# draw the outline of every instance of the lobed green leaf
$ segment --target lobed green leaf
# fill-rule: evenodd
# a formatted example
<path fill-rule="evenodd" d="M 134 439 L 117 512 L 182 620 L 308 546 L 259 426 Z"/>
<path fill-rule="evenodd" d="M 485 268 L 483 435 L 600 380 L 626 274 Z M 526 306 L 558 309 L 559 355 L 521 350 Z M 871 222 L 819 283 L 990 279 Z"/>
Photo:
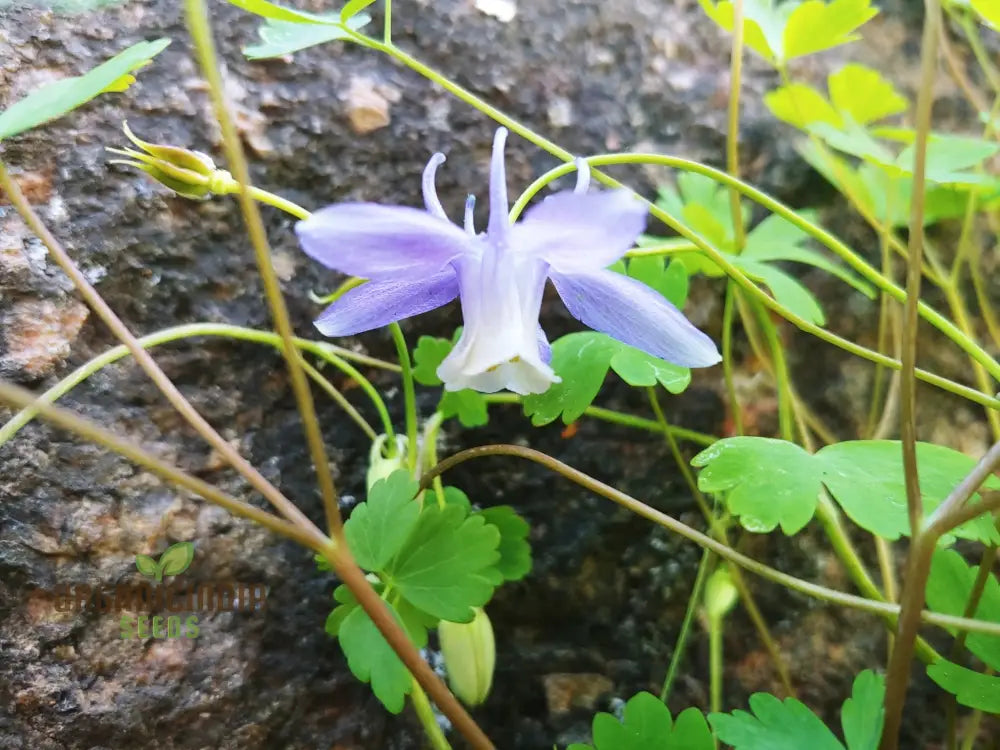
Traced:
<path fill-rule="evenodd" d="M 416 525 L 420 511 L 420 504 L 414 499 L 419 487 L 406 470 L 396 470 L 386 478 L 375 483 L 368 494 L 367 500 L 356 506 L 344 526 L 344 532 L 349 548 L 361 567 L 370 571 L 382 571 L 402 547 Z"/>

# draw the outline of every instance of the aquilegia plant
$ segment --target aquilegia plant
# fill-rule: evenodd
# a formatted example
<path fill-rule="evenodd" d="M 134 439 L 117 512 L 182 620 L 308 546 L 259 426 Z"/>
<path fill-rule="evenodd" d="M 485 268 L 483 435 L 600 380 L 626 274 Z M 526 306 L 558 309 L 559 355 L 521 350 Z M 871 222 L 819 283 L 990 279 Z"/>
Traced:
<path fill-rule="evenodd" d="M 410 706 L 435 750 L 449 750 L 451 729 L 478 750 L 495 747 L 461 704 L 510 701 L 510 684 L 537 678 L 521 660 L 493 678 L 506 638 L 496 638 L 487 611 L 499 586 L 526 579 L 532 569 L 531 528 L 519 510 L 445 484 L 441 476 L 460 462 L 493 454 L 530 460 L 704 548 L 675 645 L 654 684 L 644 668 L 608 688 L 620 710 L 595 715 L 590 736 L 578 726 L 558 744 L 571 750 L 775 750 L 897 750 L 913 660 L 923 661 L 925 677 L 942 688 L 939 711 L 915 712 L 910 736 L 945 735 L 941 746 L 971 750 L 1000 708 L 1000 586 L 992 570 L 999 545 L 1000 363 L 992 355 L 1000 336 L 982 259 L 995 242 L 1000 183 L 996 170 L 1000 86 L 982 34 L 1000 29 L 998 0 L 943 0 L 951 25 L 940 25 L 942 0 L 928 0 L 918 107 L 878 71 L 852 62 L 829 74 L 825 92 L 797 79 L 794 60 L 855 41 L 858 29 L 878 13 L 869 0 L 698 1 L 705 13 L 727 32 L 743 17 L 743 33 L 733 35 L 731 101 L 726 172 L 667 153 L 604 154 L 576 160 L 576 189 L 552 194 L 510 222 L 504 164 L 505 127 L 493 138 L 487 231 L 476 232 L 470 195 L 461 227 L 448 220 L 434 185 L 444 155 L 433 154 L 423 173 L 424 209 L 359 202 L 336 205 L 313 212 L 249 183 L 248 167 L 225 102 L 203 0 L 185 0 L 189 29 L 217 109 L 230 173 L 199 152 L 144 141 L 124 130 L 134 148 L 112 151 L 183 197 L 240 196 L 277 333 L 212 322 L 176 326 L 138 340 L 115 315 L 31 207 L 1 161 L 0 188 L 104 322 L 190 424 L 279 514 L 220 490 L 51 403 L 127 352 L 112 349 L 70 373 L 39 397 L 0 382 L 0 401 L 22 409 L 0 428 L 0 447 L 37 416 L 120 453 L 163 478 L 304 545 L 339 579 L 325 626 L 353 672 L 393 714 Z M 327 516 L 322 530 L 205 421 L 158 367 L 145 348 L 199 336 L 225 336 L 279 348 L 287 361 Z M 501 404 L 519 405 L 535 427 L 563 419 L 568 440 L 582 417 L 644 430 L 664 438 L 704 523 L 701 531 L 540 451 L 516 445 L 483 445 L 438 460 L 439 434 L 453 416 L 466 428 L 485 424 Z M 807 684 L 809 664 L 793 673 L 766 620 L 744 571 L 806 596 L 866 612 L 892 632 L 888 668 L 859 670 L 835 730 L 795 698 L 794 674 Z M 752 52 L 782 81 L 763 101 L 777 119 L 801 131 L 801 153 L 882 241 L 881 271 L 803 211 L 795 211 L 739 179 L 740 60 Z M 495 109 L 392 43 L 391 1 L 383 0 L 385 26 L 378 38 L 362 33 L 373 0 L 349 0 L 338 13 L 313 14 L 264 0 L 228 0 L 264 18 L 260 44 L 244 48 L 249 59 L 285 57 L 311 46 L 342 39 L 393 58 L 562 160 L 568 152 Z M 355 277 L 315 323 L 326 336 L 347 336 L 390 325 L 399 365 L 326 343 L 294 338 L 258 214 L 259 202 L 293 214 L 302 248 L 326 267 Z M 776 317 L 873 364 L 867 416 L 826 426 L 816 393 L 795 388 L 782 322 Z M 725 298 L 721 323 L 727 420 L 722 439 L 669 423 L 660 401 L 689 387 L 692 369 L 721 361 L 714 342 L 681 315 L 691 278 L 701 274 Z M 0 111 L 0 141 L 11 139 L 107 92 L 124 92 L 168 40 L 137 43 L 84 75 L 55 82 Z M 917 378 L 982 410 L 996 444 L 979 460 L 951 447 L 916 442 L 912 390 Z M 732 549 L 737 535 L 824 533 L 855 591 L 834 590 L 771 568 Z M 339 404 L 371 445 L 364 497 L 344 520 L 306 375 Z M 783 694 L 740 697 L 724 696 L 727 615 L 738 602 L 749 615 Z M 838 336 L 818 300 L 786 264 L 808 265 L 850 285 L 878 321 L 877 352 Z M 962 134 L 932 132 L 929 118 L 938 44 L 973 112 Z M 591 168 L 639 163 L 677 170 L 676 181 L 649 204 L 629 189 L 590 190 Z M 917 315 L 969 358 L 971 385 L 913 367 L 913 357 Z M 706 703 L 671 714 L 672 688 L 693 656 L 686 647 L 701 623 L 708 643 Z M 411 352 L 398 321 L 446 304 L 459 297 L 464 325 L 458 339 L 422 336 Z M 538 318 L 549 278 L 572 315 L 591 328 L 548 342 Z M 596 403 L 610 370 L 649 400 L 648 415 L 618 412 Z M 402 382 L 404 438 L 377 384 Z M 736 380 L 746 374 L 772 385 L 775 397 L 748 403 Z M 437 407 L 421 420 L 415 384 L 445 387 Z M 321 368 L 337 368 L 366 402 L 358 409 Z M 918 302 L 921 283 L 936 285 L 947 315 Z M 451 693 L 418 651 L 439 648 Z M 642 237 L 648 213 L 680 236 Z M 651 544 L 638 558 L 659 566 L 671 554 Z M 926 245 L 920 227 L 960 221 Z M 156 572 L 148 549 L 134 549 L 140 573 Z M 573 168 L 566 163 L 535 181 L 538 190 Z M 754 355 L 749 366 L 733 353 L 737 336 Z M 959 70 L 973 56 L 986 75 L 968 77 Z M 435 12 L 417 4 L 397 1 L 395 13 Z M 766 411 L 776 417 L 772 435 L 754 418 Z M 921 638 L 920 625 L 942 628 L 934 642 Z M 977 327 L 992 337 L 993 350 L 976 341 Z M 507 722 L 504 748 L 521 735 Z M 371 408 L 382 424 L 375 430 L 363 412 Z M 649 653 L 647 640 L 620 645 Z M 821 391 L 827 373 L 812 371 Z M 906 290 L 897 283 L 910 263 Z M 548 498 L 530 510 L 548 513 Z M 854 547 L 866 531 L 873 544 Z"/>
<path fill-rule="evenodd" d="M 504 162 L 505 128 L 498 129 L 494 138 L 489 187 L 489 222 L 485 234 L 476 234 L 472 218 L 473 198 L 468 199 L 463 230 L 450 222 L 437 196 L 434 183 L 435 171 L 445 158 L 439 153 L 432 156 L 422 176 L 426 212 L 409 207 L 349 202 L 322 209 L 296 226 L 304 251 L 337 271 L 371 279 L 340 297 L 316 321 L 317 328 L 328 336 L 344 336 L 369 330 L 439 307 L 460 296 L 464 326 L 459 342 L 436 371 L 447 390 L 470 389 L 490 393 L 505 389 L 521 394 L 543 393 L 559 379 L 550 367 L 551 349 L 538 321 L 545 280 L 550 277 L 570 312 L 585 324 L 652 355 L 685 367 L 708 367 L 722 359 L 711 339 L 693 326 L 669 301 L 646 285 L 606 268 L 632 247 L 646 224 L 647 207 L 626 190 L 588 192 L 588 167 L 579 159 L 580 176 L 575 190 L 555 193 L 527 211 L 522 222 L 510 224 Z"/>

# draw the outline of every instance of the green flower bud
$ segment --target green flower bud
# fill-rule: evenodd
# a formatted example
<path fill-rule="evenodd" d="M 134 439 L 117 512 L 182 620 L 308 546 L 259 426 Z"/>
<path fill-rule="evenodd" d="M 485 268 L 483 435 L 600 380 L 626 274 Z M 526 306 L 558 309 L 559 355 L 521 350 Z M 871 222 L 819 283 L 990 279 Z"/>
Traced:
<path fill-rule="evenodd" d="M 390 457 L 384 456 L 384 450 L 389 437 L 385 435 L 381 435 L 373 442 L 369 455 L 369 465 L 366 478 L 366 487 L 370 491 L 374 484 L 380 480 L 386 478 L 397 470 L 406 468 L 406 438 L 402 436 L 396 436 L 396 450 L 394 455 Z"/>
<path fill-rule="evenodd" d="M 485 701 L 491 688 L 496 656 L 494 634 L 490 620 L 482 608 L 475 608 L 475 617 L 470 623 L 456 623 L 442 620 L 439 624 L 438 631 L 441 650 L 447 672 L 449 685 L 457 697 L 470 706 L 480 705 Z"/>
<path fill-rule="evenodd" d="M 183 197 L 194 199 L 204 199 L 213 194 L 226 194 L 233 191 L 236 184 L 229 171 L 217 169 L 212 159 L 204 153 L 172 146 L 149 143 L 136 137 L 124 121 L 123 129 L 127 137 L 139 150 L 128 148 L 124 149 L 106 148 L 109 152 L 129 157 L 125 160 L 112 160 L 111 163 L 121 164 L 139 169 Z"/>
<path fill-rule="evenodd" d="M 705 611 L 710 620 L 721 620 L 733 607 L 736 603 L 738 598 L 738 590 L 732 582 L 728 569 L 724 566 L 720 566 L 712 574 L 706 583 L 704 597 Z"/>

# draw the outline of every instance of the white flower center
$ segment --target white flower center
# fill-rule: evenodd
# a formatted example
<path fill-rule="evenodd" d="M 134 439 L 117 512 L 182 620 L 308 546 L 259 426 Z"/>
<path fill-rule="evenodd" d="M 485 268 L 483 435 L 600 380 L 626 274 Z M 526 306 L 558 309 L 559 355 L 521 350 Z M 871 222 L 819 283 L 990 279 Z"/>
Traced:
<path fill-rule="evenodd" d="M 483 253 L 476 255 L 469 254 L 456 261 L 464 323 L 463 331 L 458 343 L 436 372 L 448 390 L 474 389 L 481 392 L 490 393 L 505 389 L 523 395 L 543 392 L 560 379 L 541 358 L 539 350 L 540 332 L 538 318 L 546 274 L 546 265 L 532 258 L 518 258 L 516 253 L 496 246 L 485 238 Z"/>

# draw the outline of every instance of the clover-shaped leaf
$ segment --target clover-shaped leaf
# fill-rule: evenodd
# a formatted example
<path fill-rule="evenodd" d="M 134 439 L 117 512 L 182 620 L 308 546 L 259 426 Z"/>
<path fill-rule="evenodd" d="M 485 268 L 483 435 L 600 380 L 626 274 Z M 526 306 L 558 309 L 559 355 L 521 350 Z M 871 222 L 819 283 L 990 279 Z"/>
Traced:
<path fill-rule="evenodd" d="M 680 713 L 674 721 L 666 704 L 648 692 L 640 692 L 628 700 L 624 708 L 622 722 L 611 714 L 602 712 L 595 715 L 592 726 L 593 746 L 577 743 L 570 745 L 567 750 L 652 750 L 713 750 L 715 746 L 704 716 L 697 708 L 689 708 Z"/>
<path fill-rule="evenodd" d="M 371 571 L 381 571 L 403 545 L 415 526 L 420 512 L 420 504 L 414 499 L 419 487 L 406 470 L 396 470 L 386 478 L 375 483 L 369 492 L 366 500 L 355 507 L 344 527 L 344 533 L 351 551 L 361 567 Z"/>
<path fill-rule="evenodd" d="M 496 566 L 499 559 L 500 531 L 479 514 L 468 515 L 459 504 L 449 504 L 442 507 L 427 503 L 420 514 L 417 525 L 386 571 L 386 579 L 410 603 L 432 616 L 454 622 L 469 622 L 473 616 L 473 607 L 483 606 L 491 597 L 495 588 L 504 578 Z"/>
<path fill-rule="evenodd" d="M 446 339 L 428 336 L 421 336 L 413 353 L 414 366 L 413 371 L 414 379 L 420 384 L 430 386 L 443 385 L 436 373 L 438 367 L 451 351 L 460 336 L 462 328 L 458 328 L 451 341 Z M 456 391 L 444 391 L 438 405 L 438 409 L 444 418 L 457 417 L 464 427 L 478 427 L 488 423 L 487 402 L 481 393 L 468 389 Z"/>

